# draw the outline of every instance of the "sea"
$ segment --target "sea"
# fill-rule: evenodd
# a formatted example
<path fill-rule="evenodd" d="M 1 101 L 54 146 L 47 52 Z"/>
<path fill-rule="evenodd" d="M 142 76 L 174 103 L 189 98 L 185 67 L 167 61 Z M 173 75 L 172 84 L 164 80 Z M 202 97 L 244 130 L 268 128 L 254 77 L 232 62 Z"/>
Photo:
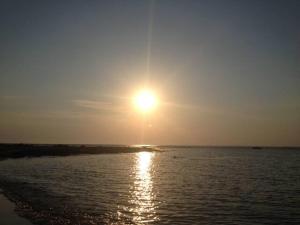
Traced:
<path fill-rule="evenodd" d="M 228 147 L 173 147 L 161 147 L 161 152 L 145 152 L 117 154 L 83 155 L 60 157 L 49 157 L 10 159 L 0 161 L 0 187 L 9 198 L 16 203 L 18 213 L 24 217 L 28 218 L 35 224 L 173 224 L 234 224 L 238 225 L 273 224 L 283 225 L 290 224 L 300 225 L 300 150 L 295 148 L 264 148 Z"/>

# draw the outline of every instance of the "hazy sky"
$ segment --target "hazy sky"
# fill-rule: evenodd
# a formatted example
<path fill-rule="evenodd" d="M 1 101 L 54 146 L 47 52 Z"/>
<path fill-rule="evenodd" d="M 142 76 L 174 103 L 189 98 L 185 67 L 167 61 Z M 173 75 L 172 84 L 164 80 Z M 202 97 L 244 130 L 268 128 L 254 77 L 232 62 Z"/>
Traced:
<path fill-rule="evenodd" d="M 3 0 L 0 4 L 0 142 L 137 144 L 142 142 L 142 115 L 132 105 L 131 98 L 136 91 L 146 85 L 160 97 L 160 103 L 156 110 L 147 116 L 144 128 L 144 142 L 153 144 L 272 145 L 300 145 L 300 0 L 259 0 L 207 1 L 195 0 L 119 1 L 43 1 Z"/>

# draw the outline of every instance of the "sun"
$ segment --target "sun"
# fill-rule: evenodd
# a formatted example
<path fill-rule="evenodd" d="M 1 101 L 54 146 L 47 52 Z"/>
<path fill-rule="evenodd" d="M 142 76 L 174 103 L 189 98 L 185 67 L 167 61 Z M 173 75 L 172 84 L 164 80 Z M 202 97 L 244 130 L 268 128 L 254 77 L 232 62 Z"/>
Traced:
<path fill-rule="evenodd" d="M 149 90 L 141 90 L 141 91 L 137 93 L 137 94 L 134 98 L 134 103 L 138 110 L 139 109 L 141 111 L 146 113 L 147 112 L 151 111 L 156 107 L 157 103 L 157 99 L 153 92 Z"/>

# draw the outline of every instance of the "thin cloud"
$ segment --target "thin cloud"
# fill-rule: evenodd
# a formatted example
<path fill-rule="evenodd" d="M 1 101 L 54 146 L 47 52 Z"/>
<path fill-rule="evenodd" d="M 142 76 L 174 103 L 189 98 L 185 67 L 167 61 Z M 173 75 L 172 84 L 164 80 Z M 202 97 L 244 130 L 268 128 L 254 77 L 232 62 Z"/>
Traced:
<path fill-rule="evenodd" d="M 122 106 L 114 104 L 115 103 L 100 101 L 86 100 L 82 100 L 81 99 L 77 100 L 73 100 L 73 102 L 76 106 L 84 108 L 91 109 L 99 111 L 117 112 L 122 112 L 127 111 Z"/>

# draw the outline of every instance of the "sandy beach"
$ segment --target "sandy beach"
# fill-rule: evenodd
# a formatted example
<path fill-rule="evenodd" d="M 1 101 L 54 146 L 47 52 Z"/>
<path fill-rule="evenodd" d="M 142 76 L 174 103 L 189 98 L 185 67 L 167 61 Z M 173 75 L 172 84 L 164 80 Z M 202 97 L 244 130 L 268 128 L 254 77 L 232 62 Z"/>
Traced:
<path fill-rule="evenodd" d="M 31 223 L 27 220 L 18 216 L 14 210 L 15 208 L 15 204 L 7 199 L 0 191 L 0 224 L 3 225 L 32 225 L 32 223 Z"/>

